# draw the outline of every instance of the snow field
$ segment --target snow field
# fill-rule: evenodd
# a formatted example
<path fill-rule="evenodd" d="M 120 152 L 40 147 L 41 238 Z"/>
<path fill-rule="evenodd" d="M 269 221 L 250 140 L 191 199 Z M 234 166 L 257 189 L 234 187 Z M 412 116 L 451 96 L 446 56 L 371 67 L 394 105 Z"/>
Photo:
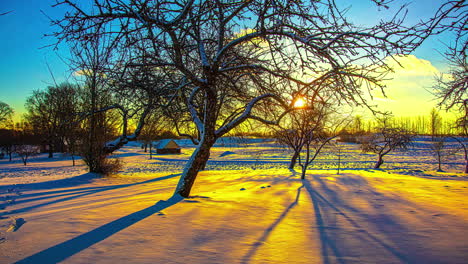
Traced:
<path fill-rule="evenodd" d="M 0 168 L 0 238 L 0 263 L 186 263 L 464 263 L 468 257 L 468 201 L 468 182 L 465 175 L 460 173 L 464 165 L 461 156 L 452 157 L 444 167 L 445 173 L 435 172 L 435 165 L 421 146 L 412 153 L 395 153 L 383 166 L 383 170 L 368 169 L 375 162 L 372 156 L 361 155 L 354 145 L 343 145 L 342 156 L 344 170 L 337 174 L 333 154 L 324 153 L 319 161 L 331 168 L 310 168 L 305 182 L 299 180 L 300 173 L 286 169 L 289 159 L 288 151 L 268 140 L 240 144 L 230 141 L 215 145 L 206 171 L 200 172 L 190 198 L 182 200 L 171 198 L 185 160 L 189 158 L 193 146 L 186 144 L 182 155 L 158 155 L 152 160 L 135 145 L 126 147 L 114 155 L 123 159 L 125 166 L 118 174 L 105 178 L 85 172 L 83 164 L 73 168 L 68 157 L 58 157 L 52 161 L 39 157 L 33 158 L 29 166 L 1 161 Z M 8 231 L 13 218 L 25 221 L 15 232 Z"/>

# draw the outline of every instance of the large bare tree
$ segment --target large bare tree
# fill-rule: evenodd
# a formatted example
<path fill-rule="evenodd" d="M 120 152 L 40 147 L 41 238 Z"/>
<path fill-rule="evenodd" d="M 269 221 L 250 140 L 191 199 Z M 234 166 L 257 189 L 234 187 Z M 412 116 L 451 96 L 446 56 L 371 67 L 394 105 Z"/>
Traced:
<path fill-rule="evenodd" d="M 184 170 L 176 190 L 177 194 L 187 197 L 199 171 L 203 169 L 209 157 L 210 149 L 216 140 L 246 120 L 253 119 L 268 123 L 275 123 L 282 115 L 276 111 L 267 111 L 279 107 L 288 108 L 292 99 L 292 89 L 307 94 L 322 89 L 335 91 L 331 94 L 341 101 L 356 104 L 367 104 L 363 95 L 374 88 L 384 88 L 380 81 L 388 68 L 382 58 L 398 53 L 408 53 L 416 47 L 421 38 L 402 25 L 404 13 L 395 15 L 393 19 L 368 27 L 353 25 L 338 8 L 334 0 L 310 1 L 257 0 L 241 1 L 186 0 L 182 1 L 155 1 L 93 0 L 92 7 L 73 0 L 58 0 L 57 4 L 66 5 L 74 9 L 62 19 L 54 22 L 61 27 L 57 35 L 63 41 L 76 40 L 86 42 L 98 34 L 107 35 L 112 39 L 109 43 L 120 49 L 128 49 L 136 45 L 144 48 L 144 53 L 130 55 L 126 67 L 146 65 L 168 74 L 178 85 L 173 94 L 177 94 L 197 131 L 195 141 L 198 145 Z M 373 1 L 383 6 L 388 1 Z"/>

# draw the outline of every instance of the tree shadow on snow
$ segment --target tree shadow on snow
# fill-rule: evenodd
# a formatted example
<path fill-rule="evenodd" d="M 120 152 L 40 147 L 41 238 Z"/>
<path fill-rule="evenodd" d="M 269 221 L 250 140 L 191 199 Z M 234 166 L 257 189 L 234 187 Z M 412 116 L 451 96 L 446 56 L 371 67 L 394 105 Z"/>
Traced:
<path fill-rule="evenodd" d="M 420 211 L 424 209 L 403 199 L 382 194 L 373 189 L 363 177 L 338 179 L 339 184 L 330 184 L 318 176 L 312 179 L 304 181 L 304 186 L 312 201 L 312 205 L 315 212 L 315 220 L 320 239 L 323 263 L 344 263 L 360 261 L 365 262 L 377 262 L 383 259 L 390 262 L 407 263 L 421 262 L 428 263 L 427 257 L 421 257 L 430 252 L 422 253 L 418 245 L 422 241 L 417 241 L 416 237 L 411 237 L 411 223 L 403 222 L 404 217 L 398 214 L 404 214 L 409 208 Z M 349 189 L 343 189 L 343 185 L 357 187 L 362 193 L 356 193 Z M 367 206 L 356 206 L 363 201 L 368 202 Z M 414 251 L 418 248 L 419 252 L 415 255 Z M 385 200 L 385 206 L 379 202 Z"/>
<path fill-rule="evenodd" d="M 413 224 L 418 222 L 427 221 L 425 217 L 428 213 L 425 209 L 409 201 L 389 193 L 382 193 L 373 188 L 363 177 L 348 177 L 338 178 L 336 183 L 329 183 L 320 177 L 315 177 L 309 180 L 302 181 L 303 185 L 298 188 L 295 199 L 270 226 L 266 228 L 262 234 L 243 257 L 240 262 L 244 264 L 250 263 L 261 247 L 266 242 L 273 231 L 279 226 L 289 213 L 298 203 L 302 188 L 310 196 L 315 217 L 311 227 L 317 230 L 322 259 L 324 264 L 337 263 L 343 264 L 360 262 L 375 263 L 383 260 L 393 263 L 430 263 L 435 261 L 431 257 L 430 248 L 424 249 L 420 247 L 421 239 L 411 233 L 414 228 Z M 407 217 L 412 217 L 412 222 L 406 222 Z M 413 213 L 416 211 L 422 213 L 419 215 Z M 436 263 L 442 259 L 435 258 Z M 364 201 L 365 205 L 359 204 Z"/>
<path fill-rule="evenodd" d="M 262 245 L 264 244 L 272 232 L 281 222 L 287 215 L 293 207 L 294 208 L 298 203 L 302 187 L 303 188 L 304 188 L 304 184 L 297 189 L 297 194 L 295 199 L 281 214 L 263 233 L 261 237 L 254 244 L 247 253 L 242 259 L 240 263 L 244 264 L 248 264 L 261 246 Z"/>
<path fill-rule="evenodd" d="M 46 189 L 57 188 L 76 187 L 74 186 L 90 183 L 95 179 L 101 177 L 99 174 L 91 173 L 84 173 L 84 174 L 68 178 L 57 180 L 48 181 L 36 183 L 19 184 L 0 186 L 0 194 L 4 193 L 10 189 L 21 190 L 21 191 L 28 190 L 35 190 Z"/>
<path fill-rule="evenodd" d="M 139 211 L 133 213 L 101 226 L 95 229 L 64 242 L 56 245 L 16 262 L 17 263 L 40 263 L 42 264 L 57 263 L 66 259 L 99 242 L 104 240 L 113 235 L 158 212 L 176 204 L 184 199 L 180 196 L 176 195 L 165 201 L 161 200 L 154 205 Z"/>
<path fill-rule="evenodd" d="M 41 203 L 25 207 L 3 212 L 0 216 L 6 215 L 10 215 L 27 212 L 27 211 L 49 205 L 71 200 L 90 195 L 96 194 L 101 192 L 115 190 L 128 187 L 151 183 L 176 177 L 181 175 L 179 174 L 171 174 L 171 175 L 159 177 L 152 179 L 140 182 L 126 184 L 103 186 L 98 186 L 77 188 L 69 189 L 55 190 L 25 194 L 22 194 L 18 196 L 14 203 L 15 205 L 42 200 L 49 200 Z M 90 173 L 88 173 L 75 177 L 71 179 L 54 181 L 55 183 L 43 183 L 31 184 L 31 190 L 35 187 L 41 186 L 45 187 L 49 185 L 48 189 L 57 188 L 65 188 L 71 185 L 79 185 L 88 183 L 88 179 L 92 178 L 94 174 Z M 59 198 L 54 200 L 50 200 L 49 199 Z"/>

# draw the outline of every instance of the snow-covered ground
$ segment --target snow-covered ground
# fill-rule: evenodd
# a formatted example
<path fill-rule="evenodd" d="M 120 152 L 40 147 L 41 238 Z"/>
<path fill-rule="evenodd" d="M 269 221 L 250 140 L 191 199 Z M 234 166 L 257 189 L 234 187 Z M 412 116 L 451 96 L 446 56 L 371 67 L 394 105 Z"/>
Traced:
<path fill-rule="evenodd" d="M 104 178 L 87 172 L 81 161 L 74 168 L 70 157 L 57 154 L 52 160 L 43 155 L 32 158 L 26 167 L 17 158 L 12 162 L 0 159 L 0 263 L 291 263 L 468 263 L 468 177 L 463 173 L 464 163 L 461 153 L 448 159 L 443 166 L 444 172 L 436 172 L 437 164 L 429 152 L 427 138 L 420 138 L 411 151 L 390 153 L 380 171 L 370 169 L 375 161 L 375 155 L 361 153 L 355 144 L 340 144 L 341 172 L 337 175 L 338 157 L 336 152 L 326 151 L 309 170 L 305 182 L 299 179 L 300 173 L 286 169 L 289 161 L 290 152 L 271 141 L 258 139 L 242 140 L 224 139 L 214 147 L 206 170 L 199 174 L 190 198 L 182 200 L 171 196 L 183 167 L 194 148 L 186 141 L 177 142 L 183 146 L 183 155 L 155 155 L 152 160 L 135 144 L 125 147 L 113 155 L 124 160 L 125 166 L 118 174 Z"/>

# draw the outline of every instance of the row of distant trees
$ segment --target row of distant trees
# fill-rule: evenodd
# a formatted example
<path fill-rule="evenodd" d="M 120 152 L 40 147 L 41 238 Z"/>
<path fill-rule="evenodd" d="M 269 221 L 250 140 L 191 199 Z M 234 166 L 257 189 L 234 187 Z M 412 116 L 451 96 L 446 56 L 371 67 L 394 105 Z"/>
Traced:
<path fill-rule="evenodd" d="M 446 135 L 461 136 L 466 135 L 466 126 L 458 124 L 458 119 L 443 117 L 440 113 L 438 109 L 434 108 L 425 116 L 421 115 L 420 116 L 402 117 L 394 117 L 389 121 L 394 126 L 400 127 L 419 135 Z M 366 119 L 361 116 L 357 115 L 352 117 L 346 129 L 351 134 L 375 132 L 375 128 L 379 126 L 379 121 L 374 118 Z"/>

